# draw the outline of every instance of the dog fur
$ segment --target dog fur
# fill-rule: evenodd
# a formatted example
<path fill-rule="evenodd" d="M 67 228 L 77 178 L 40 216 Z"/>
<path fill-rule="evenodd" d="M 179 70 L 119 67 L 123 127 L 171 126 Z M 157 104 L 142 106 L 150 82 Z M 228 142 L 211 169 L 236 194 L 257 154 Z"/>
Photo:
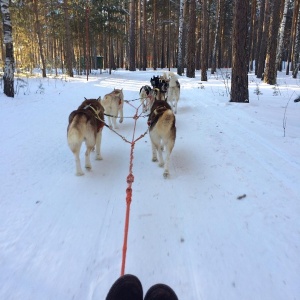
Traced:
<path fill-rule="evenodd" d="M 119 123 L 123 123 L 123 110 L 124 100 L 123 89 L 115 89 L 110 93 L 105 95 L 101 103 L 104 108 L 105 114 L 108 118 L 108 120 L 110 128 L 118 129 L 117 123 L 116 121 L 120 113 L 120 116 Z"/>
<path fill-rule="evenodd" d="M 171 106 L 175 114 L 177 113 L 177 107 L 180 96 L 180 84 L 176 75 L 172 72 L 170 72 L 169 75 L 169 84 L 168 91 L 167 100 Z"/>
<path fill-rule="evenodd" d="M 100 102 L 101 98 L 98 99 L 87 99 L 79 106 L 77 110 L 73 111 L 69 116 L 69 122 L 67 130 L 67 139 L 69 147 L 73 153 L 75 158 L 76 166 L 76 176 L 84 175 L 81 167 L 80 156 L 79 158 L 81 146 L 84 140 L 86 145 L 85 160 L 85 169 L 91 169 L 90 153 L 96 145 L 96 160 L 102 160 L 101 151 L 101 146 L 102 132 L 104 124 L 104 109 Z"/>
<path fill-rule="evenodd" d="M 150 82 L 153 88 L 155 97 L 155 100 L 166 100 L 166 97 L 168 89 L 168 79 L 166 74 L 165 73 L 161 76 L 153 76 L 150 80 Z"/>
<path fill-rule="evenodd" d="M 163 175 L 165 178 L 169 177 L 169 168 L 170 156 L 172 152 L 173 148 L 175 144 L 176 136 L 175 116 L 170 106 L 166 101 L 162 100 L 156 100 L 153 105 L 148 119 L 149 133 L 152 145 L 152 161 L 156 162 L 158 159 L 160 167 L 164 167 L 164 171 Z M 164 161 L 162 152 L 165 147 L 166 153 L 165 161 Z"/>
<path fill-rule="evenodd" d="M 140 96 L 140 100 L 142 104 L 144 113 L 150 110 L 153 104 L 154 99 L 154 92 L 152 88 L 150 86 L 146 85 L 141 87 L 139 95 Z"/>

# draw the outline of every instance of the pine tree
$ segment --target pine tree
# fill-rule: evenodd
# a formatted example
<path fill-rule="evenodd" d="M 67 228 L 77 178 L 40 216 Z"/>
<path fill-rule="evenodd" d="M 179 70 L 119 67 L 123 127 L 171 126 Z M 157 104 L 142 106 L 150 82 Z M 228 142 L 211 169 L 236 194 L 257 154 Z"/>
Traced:
<path fill-rule="evenodd" d="M 196 1 L 194 0 L 190 0 L 190 7 L 189 5 L 190 11 L 189 18 L 188 33 L 188 37 L 187 42 L 188 40 L 187 49 L 187 77 L 191 78 L 195 78 L 195 39 L 196 19 Z"/>
<path fill-rule="evenodd" d="M 269 33 L 267 48 L 266 61 L 266 66 L 264 74 L 264 82 L 272 85 L 276 84 L 277 74 L 276 58 L 277 40 L 280 23 L 280 19 L 281 7 L 282 0 L 273 0 L 271 3 L 271 11 Z"/>
<path fill-rule="evenodd" d="M 233 58 L 231 86 L 231 98 L 230 102 L 249 103 L 248 77 L 248 42 L 247 38 L 248 34 L 248 18 L 249 2 L 244 0 L 235 0 L 234 13 L 233 18 L 233 39 L 232 56 Z"/>

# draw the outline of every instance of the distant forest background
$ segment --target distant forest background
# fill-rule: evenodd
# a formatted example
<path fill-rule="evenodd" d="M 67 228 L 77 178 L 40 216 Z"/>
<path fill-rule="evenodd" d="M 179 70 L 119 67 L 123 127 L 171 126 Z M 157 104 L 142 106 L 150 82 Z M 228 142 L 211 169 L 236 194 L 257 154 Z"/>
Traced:
<path fill-rule="evenodd" d="M 195 70 L 211 68 L 212 72 L 217 68 L 232 68 L 234 34 L 239 35 L 239 30 L 233 31 L 234 7 L 237 1 L 231 0 L 154 0 L 119 1 L 110 0 L 2 0 L 0 3 L 8 2 L 10 13 L 13 45 L 14 65 L 14 72 L 31 72 L 36 68 L 40 68 L 44 77 L 48 73 L 57 74 L 62 71 L 70 76 L 99 68 L 110 71 L 121 67 L 130 71 L 163 68 L 177 68 L 179 76 L 185 72 L 188 77 L 194 77 Z M 240 30 L 247 33 L 247 43 L 242 50 L 246 53 L 248 69 L 255 72 L 259 79 L 264 75 L 265 63 L 269 56 L 276 56 L 276 69 L 287 73 L 292 72 L 293 76 L 297 76 L 299 60 L 300 37 L 299 0 L 244 0 L 248 27 Z M 5 63 L 5 37 L 4 30 L 0 30 L 0 38 L 2 42 L 0 57 L 2 67 Z M 276 47 L 268 47 L 268 43 L 274 45 L 274 38 Z M 4 21 L 3 9 L 1 17 Z M 202 80 L 206 80 L 204 72 Z"/>

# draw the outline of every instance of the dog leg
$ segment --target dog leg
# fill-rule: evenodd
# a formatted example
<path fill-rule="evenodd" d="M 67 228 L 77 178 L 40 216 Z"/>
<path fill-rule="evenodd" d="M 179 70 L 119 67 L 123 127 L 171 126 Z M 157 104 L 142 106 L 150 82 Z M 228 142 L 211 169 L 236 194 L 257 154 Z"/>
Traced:
<path fill-rule="evenodd" d="M 123 107 L 122 105 L 119 109 L 120 115 L 119 123 L 122 123 L 123 121 Z"/>
<path fill-rule="evenodd" d="M 88 146 L 87 147 L 85 154 L 85 168 L 87 169 L 91 169 L 92 167 L 91 168 L 90 155 L 91 150 L 92 152 L 92 147 Z"/>
<path fill-rule="evenodd" d="M 114 129 L 118 129 L 118 126 L 116 121 L 117 119 L 117 117 L 112 117 L 113 121 L 112 120 L 113 126 Z"/>
<path fill-rule="evenodd" d="M 79 152 L 81 151 L 75 151 L 77 152 L 73 152 L 75 157 L 76 169 L 76 174 L 77 176 L 81 176 L 84 175 L 84 172 L 82 171 L 81 164 L 79 156 Z"/>
<path fill-rule="evenodd" d="M 158 148 L 157 152 L 158 150 L 159 163 L 159 167 L 164 167 L 165 162 L 164 164 L 163 153 L 162 155 L 163 151 L 163 145 L 160 144 L 158 147 Z"/>
<path fill-rule="evenodd" d="M 103 159 L 101 155 L 101 147 L 102 133 L 102 129 L 104 128 L 101 128 L 97 134 L 96 139 L 96 160 L 101 160 Z"/>
<path fill-rule="evenodd" d="M 154 143 L 153 141 L 152 144 L 152 160 L 153 162 L 157 162 L 158 161 L 157 156 L 157 147 Z"/>
<path fill-rule="evenodd" d="M 74 137 L 75 139 L 74 132 L 73 135 L 69 133 L 68 134 L 68 142 L 70 149 L 71 150 L 73 154 L 75 159 L 76 169 L 76 175 L 79 176 L 85 175 L 84 174 L 82 170 L 81 165 L 81 164 L 79 156 L 82 143 L 82 141 L 73 141 Z"/>
<path fill-rule="evenodd" d="M 158 161 L 157 156 L 157 150 L 155 146 L 153 144 L 152 147 L 152 160 L 153 162 L 157 162 Z"/>
<path fill-rule="evenodd" d="M 174 146 L 174 142 L 168 142 L 166 146 L 166 155 L 164 168 L 164 172 L 163 174 L 164 178 L 168 178 L 169 176 L 169 168 L 170 156 Z"/>

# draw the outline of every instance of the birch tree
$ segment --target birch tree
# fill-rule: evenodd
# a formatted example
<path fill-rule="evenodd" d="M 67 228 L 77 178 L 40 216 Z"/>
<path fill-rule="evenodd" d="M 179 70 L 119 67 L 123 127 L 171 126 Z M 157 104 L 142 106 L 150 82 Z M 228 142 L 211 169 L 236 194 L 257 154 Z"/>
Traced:
<path fill-rule="evenodd" d="M 290 0 L 285 0 L 284 7 L 283 15 L 282 18 L 279 30 L 278 43 L 277 49 L 276 64 L 279 71 L 282 71 L 282 63 L 281 65 L 282 58 L 282 54 L 284 47 L 284 34 L 286 25 L 288 9 L 289 7 Z"/>
<path fill-rule="evenodd" d="M 12 34 L 12 27 L 9 8 L 9 0 L 1 0 L 0 3 L 3 22 L 4 41 L 5 47 L 5 62 L 3 79 L 4 83 L 4 94 L 9 97 L 14 97 L 14 54 Z"/>

